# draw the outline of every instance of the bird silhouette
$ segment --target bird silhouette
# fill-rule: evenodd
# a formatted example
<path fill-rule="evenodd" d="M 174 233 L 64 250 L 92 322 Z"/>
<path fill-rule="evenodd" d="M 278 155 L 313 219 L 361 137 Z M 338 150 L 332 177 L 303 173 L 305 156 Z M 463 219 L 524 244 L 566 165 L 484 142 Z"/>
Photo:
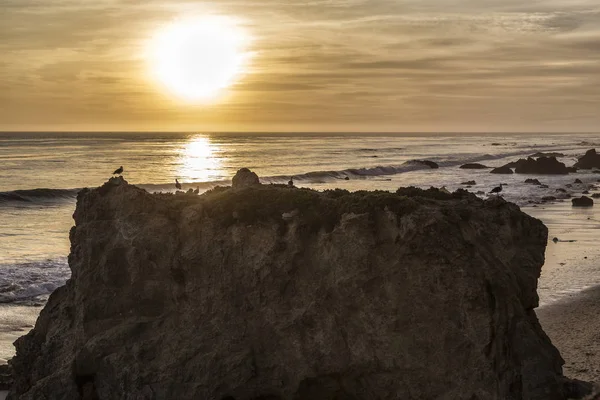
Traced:
<path fill-rule="evenodd" d="M 120 175 L 122 174 L 124 170 L 123 166 L 121 166 L 121 167 L 114 171 L 113 174 L 114 175 Z"/>
<path fill-rule="evenodd" d="M 199 187 L 198 187 L 192 192 L 197 195 L 198 193 L 199 195 Z"/>
<path fill-rule="evenodd" d="M 176 183 L 175 185 L 176 189 L 180 190 L 182 189 L 182 185 L 179 183 L 178 179 L 176 179 Z"/>
<path fill-rule="evenodd" d="M 288 187 L 294 187 L 293 177 L 291 178 L 290 179 L 288 183 Z"/>
<path fill-rule="evenodd" d="M 501 191 L 502 193 L 503 187 L 501 183 L 500 186 L 494 188 L 489 192 L 495 194 L 499 194 Z"/>

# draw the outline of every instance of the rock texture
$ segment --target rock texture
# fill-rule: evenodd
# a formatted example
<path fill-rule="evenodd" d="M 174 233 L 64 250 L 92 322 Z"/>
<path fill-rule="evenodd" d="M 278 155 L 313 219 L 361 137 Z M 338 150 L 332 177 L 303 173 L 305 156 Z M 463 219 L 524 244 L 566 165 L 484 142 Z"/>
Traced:
<path fill-rule="evenodd" d="M 483 201 L 463 190 L 449 195 L 436 190 L 402 189 L 397 193 L 332 191 L 324 193 L 270 185 L 255 185 L 237 190 L 218 188 L 201 196 L 152 195 L 127 183 L 121 178 L 112 178 L 104 187 L 79 193 L 69 259 L 73 279 L 53 293 L 32 331 L 16 342 L 17 354 L 11 362 L 17 380 L 8 398 L 15 400 L 124 399 L 288 400 L 457 399 L 564 400 L 567 392 L 560 356 L 540 327 L 534 309 L 538 304 L 536 286 L 543 261 L 548 229 L 499 197 Z"/>
<path fill-rule="evenodd" d="M 246 168 L 241 168 L 232 179 L 232 187 L 235 189 L 241 189 L 253 186 L 260 185 L 260 180 L 256 173 L 253 172 Z"/>
<path fill-rule="evenodd" d="M 580 169 L 587 169 L 600 168 L 600 154 L 597 154 L 596 149 L 592 149 L 587 151 L 585 155 L 579 159 L 579 161 L 573 166 Z"/>

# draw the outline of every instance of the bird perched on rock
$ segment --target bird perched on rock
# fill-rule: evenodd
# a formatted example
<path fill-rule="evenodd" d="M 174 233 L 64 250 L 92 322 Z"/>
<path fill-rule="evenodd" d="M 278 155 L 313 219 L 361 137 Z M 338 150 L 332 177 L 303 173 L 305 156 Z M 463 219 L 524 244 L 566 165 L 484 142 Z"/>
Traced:
<path fill-rule="evenodd" d="M 198 195 L 200 190 L 199 191 L 199 187 L 198 187 L 192 192 L 197 195 Z"/>
<path fill-rule="evenodd" d="M 500 186 L 494 188 L 489 192 L 494 194 L 498 194 L 503 191 L 503 186 L 501 183 Z"/>
<path fill-rule="evenodd" d="M 288 187 L 294 187 L 293 177 L 291 178 L 290 179 L 288 183 Z"/>
<path fill-rule="evenodd" d="M 121 167 L 114 171 L 113 174 L 114 175 L 120 175 L 122 174 L 124 170 L 123 166 L 121 166 Z"/>
<path fill-rule="evenodd" d="M 177 178 L 176 181 L 175 185 L 176 189 L 180 190 L 182 189 L 182 185 L 179 182 Z"/>

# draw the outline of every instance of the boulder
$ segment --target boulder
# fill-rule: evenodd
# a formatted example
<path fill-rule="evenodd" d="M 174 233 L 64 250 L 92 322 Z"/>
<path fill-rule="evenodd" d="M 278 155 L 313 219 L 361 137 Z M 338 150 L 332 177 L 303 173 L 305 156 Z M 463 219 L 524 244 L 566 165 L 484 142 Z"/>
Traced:
<path fill-rule="evenodd" d="M 541 198 L 543 199 L 541 200 L 546 201 L 554 201 L 558 199 L 554 196 L 546 196 Z"/>
<path fill-rule="evenodd" d="M 595 199 L 596 199 L 600 198 L 600 193 L 593 193 L 591 197 Z"/>
<path fill-rule="evenodd" d="M 579 161 L 573 166 L 579 169 L 587 169 L 600 168 L 600 156 L 595 149 L 590 149 L 592 150 L 587 151 L 585 155 L 579 159 Z"/>
<path fill-rule="evenodd" d="M 475 185 L 477 184 L 476 181 L 471 180 L 471 181 L 462 182 L 461 185 Z"/>
<path fill-rule="evenodd" d="M 257 185 L 261 185 L 257 174 L 251 171 L 247 168 L 241 168 L 232 179 L 232 187 L 235 189 L 240 189 L 249 187 Z"/>
<path fill-rule="evenodd" d="M 574 184 L 582 184 L 583 183 L 580 179 L 576 179 L 574 182 Z"/>
<path fill-rule="evenodd" d="M 583 196 L 579 198 L 573 198 L 572 201 L 572 205 L 575 207 L 591 207 L 595 204 L 594 203 L 593 199 L 586 196 Z"/>
<path fill-rule="evenodd" d="M 513 170 L 508 167 L 504 166 L 502 167 L 496 168 L 490 171 L 490 173 L 497 174 L 513 174 Z"/>
<path fill-rule="evenodd" d="M 459 167 L 462 169 L 487 169 L 490 168 L 482 164 L 474 163 L 468 163 L 461 166 Z"/>
<path fill-rule="evenodd" d="M 537 179 L 526 179 L 525 182 L 527 184 L 541 185 L 541 182 Z"/>
<path fill-rule="evenodd" d="M 70 234 L 72 279 L 52 294 L 32 331 L 16 341 L 17 355 L 10 361 L 16 379 L 8 398 L 23 400 L 56 399 L 153 399 L 327 400 L 332 399 L 466 399 L 566 400 L 567 389 L 560 355 L 543 331 L 534 312 L 539 303 L 536 289 L 549 233 L 543 224 L 499 197 L 484 201 L 461 189 L 450 195 L 439 190 L 401 189 L 397 193 L 332 191 L 321 192 L 268 185 L 252 185 L 241 189 L 217 188 L 198 196 L 153 195 L 126 183 L 80 191 Z"/>
<path fill-rule="evenodd" d="M 530 158 L 517 161 L 515 168 L 515 173 L 522 174 L 546 174 L 555 175 L 568 174 L 567 168 L 564 163 L 559 162 L 555 157 L 541 157 L 537 159 Z"/>

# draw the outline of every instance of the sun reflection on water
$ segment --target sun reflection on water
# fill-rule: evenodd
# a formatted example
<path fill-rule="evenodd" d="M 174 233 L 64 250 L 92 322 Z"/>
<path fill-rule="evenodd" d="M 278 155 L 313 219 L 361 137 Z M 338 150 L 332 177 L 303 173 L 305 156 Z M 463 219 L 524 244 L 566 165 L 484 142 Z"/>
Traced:
<path fill-rule="evenodd" d="M 206 136 L 192 136 L 182 149 L 181 153 L 182 161 L 181 168 L 179 172 L 179 176 L 186 181 L 199 182 L 204 182 L 218 179 L 222 176 L 221 171 L 221 161 L 219 155 L 221 149 Z"/>

